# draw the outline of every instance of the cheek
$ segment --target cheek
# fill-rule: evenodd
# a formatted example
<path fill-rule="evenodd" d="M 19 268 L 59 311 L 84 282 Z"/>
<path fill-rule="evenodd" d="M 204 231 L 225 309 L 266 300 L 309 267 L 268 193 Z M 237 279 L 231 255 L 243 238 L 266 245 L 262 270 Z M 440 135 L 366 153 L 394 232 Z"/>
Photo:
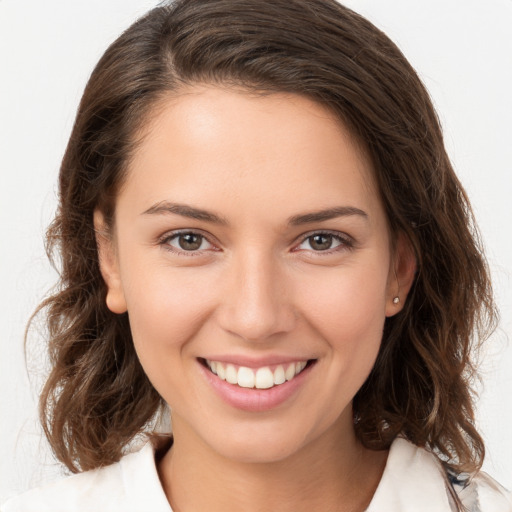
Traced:
<path fill-rule="evenodd" d="M 387 278 L 387 266 L 371 264 L 340 268 L 334 271 L 331 269 L 322 279 L 317 275 L 314 282 L 309 283 L 307 294 L 305 289 L 301 294 L 303 298 L 302 309 L 310 326 L 328 343 L 337 362 L 346 371 L 368 373 L 371 368 L 380 346 L 385 317 Z"/>
<path fill-rule="evenodd" d="M 156 370 L 166 354 L 186 352 L 188 343 L 197 333 L 210 313 L 212 300 L 208 295 L 210 287 L 205 286 L 205 277 L 199 269 L 175 269 L 156 264 L 147 266 L 145 270 L 131 276 L 125 289 L 130 323 L 135 346 L 142 364 L 149 373 Z"/>
<path fill-rule="evenodd" d="M 201 403 L 193 386 L 189 386 L 190 369 L 196 360 L 193 353 L 193 341 L 204 325 L 210 313 L 212 299 L 208 296 L 209 288 L 205 286 L 203 276 L 197 270 L 189 272 L 155 265 L 150 272 L 139 273 L 130 279 L 127 295 L 128 314 L 135 349 L 142 367 L 154 387 L 168 404 L 172 404 L 173 409 L 180 410 Z"/>

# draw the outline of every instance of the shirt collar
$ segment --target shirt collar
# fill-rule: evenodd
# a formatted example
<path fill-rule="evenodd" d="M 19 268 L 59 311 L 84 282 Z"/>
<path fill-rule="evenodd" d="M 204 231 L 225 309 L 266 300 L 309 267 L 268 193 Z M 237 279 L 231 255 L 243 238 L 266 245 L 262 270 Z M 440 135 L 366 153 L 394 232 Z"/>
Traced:
<path fill-rule="evenodd" d="M 451 512 L 452 508 L 449 501 L 447 488 L 440 463 L 436 456 L 424 449 L 418 447 L 403 438 L 397 438 L 391 446 L 384 472 L 367 512 L 409 512 L 413 510 L 417 512 Z"/>

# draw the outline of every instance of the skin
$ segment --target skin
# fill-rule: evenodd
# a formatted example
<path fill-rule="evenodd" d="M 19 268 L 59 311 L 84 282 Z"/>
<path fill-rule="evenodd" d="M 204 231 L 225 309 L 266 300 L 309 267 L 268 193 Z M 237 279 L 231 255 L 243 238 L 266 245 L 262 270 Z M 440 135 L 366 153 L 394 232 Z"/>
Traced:
<path fill-rule="evenodd" d="M 414 256 L 401 236 L 393 247 L 386 218 L 374 181 L 369 160 L 345 129 L 323 106 L 297 95 L 257 96 L 244 91 L 198 86 L 162 102 L 147 127 L 145 136 L 129 167 L 127 179 L 117 197 L 114 229 L 108 234 L 100 211 L 95 212 L 102 273 L 108 286 L 107 305 L 116 314 L 128 311 L 135 347 L 147 376 L 172 409 L 174 443 L 157 467 L 165 491 L 175 511 L 365 510 L 383 472 L 387 453 L 366 450 L 354 438 L 352 399 L 369 374 L 379 349 L 385 318 L 401 310 L 414 275 Z M 263 412 L 242 411 L 224 402 L 205 380 L 199 358 L 215 359 L 220 353 L 252 358 L 272 356 L 316 361 L 296 392 L 281 405 Z M 287 223 L 291 217 L 335 207 L 349 207 L 364 212 L 295 225 Z M 224 225 L 161 210 L 169 201 L 213 212 L 225 221 Z M 192 230 L 203 236 L 199 250 L 181 250 L 175 230 Z M 308 236 L 325 232 L 339 236 L 328 250 L 320 250 Z M 392 303 L 398 294 L 401 303 Z"/>

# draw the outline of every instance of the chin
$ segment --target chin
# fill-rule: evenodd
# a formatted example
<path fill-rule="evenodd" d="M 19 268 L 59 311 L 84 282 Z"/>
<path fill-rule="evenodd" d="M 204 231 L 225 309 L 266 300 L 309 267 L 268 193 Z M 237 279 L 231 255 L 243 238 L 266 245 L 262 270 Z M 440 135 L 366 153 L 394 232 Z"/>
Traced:
<path fill-rule="evenodd" d="M 230 442 L 224 442 L 221 446 L 217 446 L 216 451 L 223 457 L 236 462 L 248 464 L 259 464 L 283 462 L 302 450 L 304 441 L 293 439 L 286 435 L 276 436 L 250 436 L 240 435 L 225 439 Z"/>
<path fill-rule="evenodd" d="M 208 437 L 204 436 L 202 441 L 207 443 L 214 452 L 227 459 L 241 463 L 250 463 L 259 464 L 283 462 L 305 452 L 314 445 L 326 441 L 330 444 L 333 440 L 333 436 L 338 438 L 343 429 L 340 424 L 344 415 L 330 417 L 327 413 L 321 422 L 305 422 L 303 417 L 284 421 L 274 417 L 257 422 L 251 421 L 240 421 L 229 426 L 225 425 L 215 433 L 211 431 L 205 433 Z"/>

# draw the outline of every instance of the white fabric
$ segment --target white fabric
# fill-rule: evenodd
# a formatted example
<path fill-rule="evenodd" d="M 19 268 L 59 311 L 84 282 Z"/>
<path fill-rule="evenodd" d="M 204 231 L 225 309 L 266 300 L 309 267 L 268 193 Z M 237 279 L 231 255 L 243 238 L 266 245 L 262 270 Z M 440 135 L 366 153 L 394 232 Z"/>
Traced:
<path fill-rule="evenodd" d="M 107 467 L 71 476 L 10 499 L 0 510 L 6 512 L 172 512 L 161 485 L 156 468 L 153 447 L 149 442 L 138 452 L 125 456 L 120 462 Z M 391 447 L 384 473 L 367 512 L 452 512 L 452 507 L 440 464 L 435 456 L 403 439 L 396 439 Z M 460 491 L 459 495 L 470 512 L 512 512 L 512 495 L 483 472 L 473 479 L 471 484 Z"/>

